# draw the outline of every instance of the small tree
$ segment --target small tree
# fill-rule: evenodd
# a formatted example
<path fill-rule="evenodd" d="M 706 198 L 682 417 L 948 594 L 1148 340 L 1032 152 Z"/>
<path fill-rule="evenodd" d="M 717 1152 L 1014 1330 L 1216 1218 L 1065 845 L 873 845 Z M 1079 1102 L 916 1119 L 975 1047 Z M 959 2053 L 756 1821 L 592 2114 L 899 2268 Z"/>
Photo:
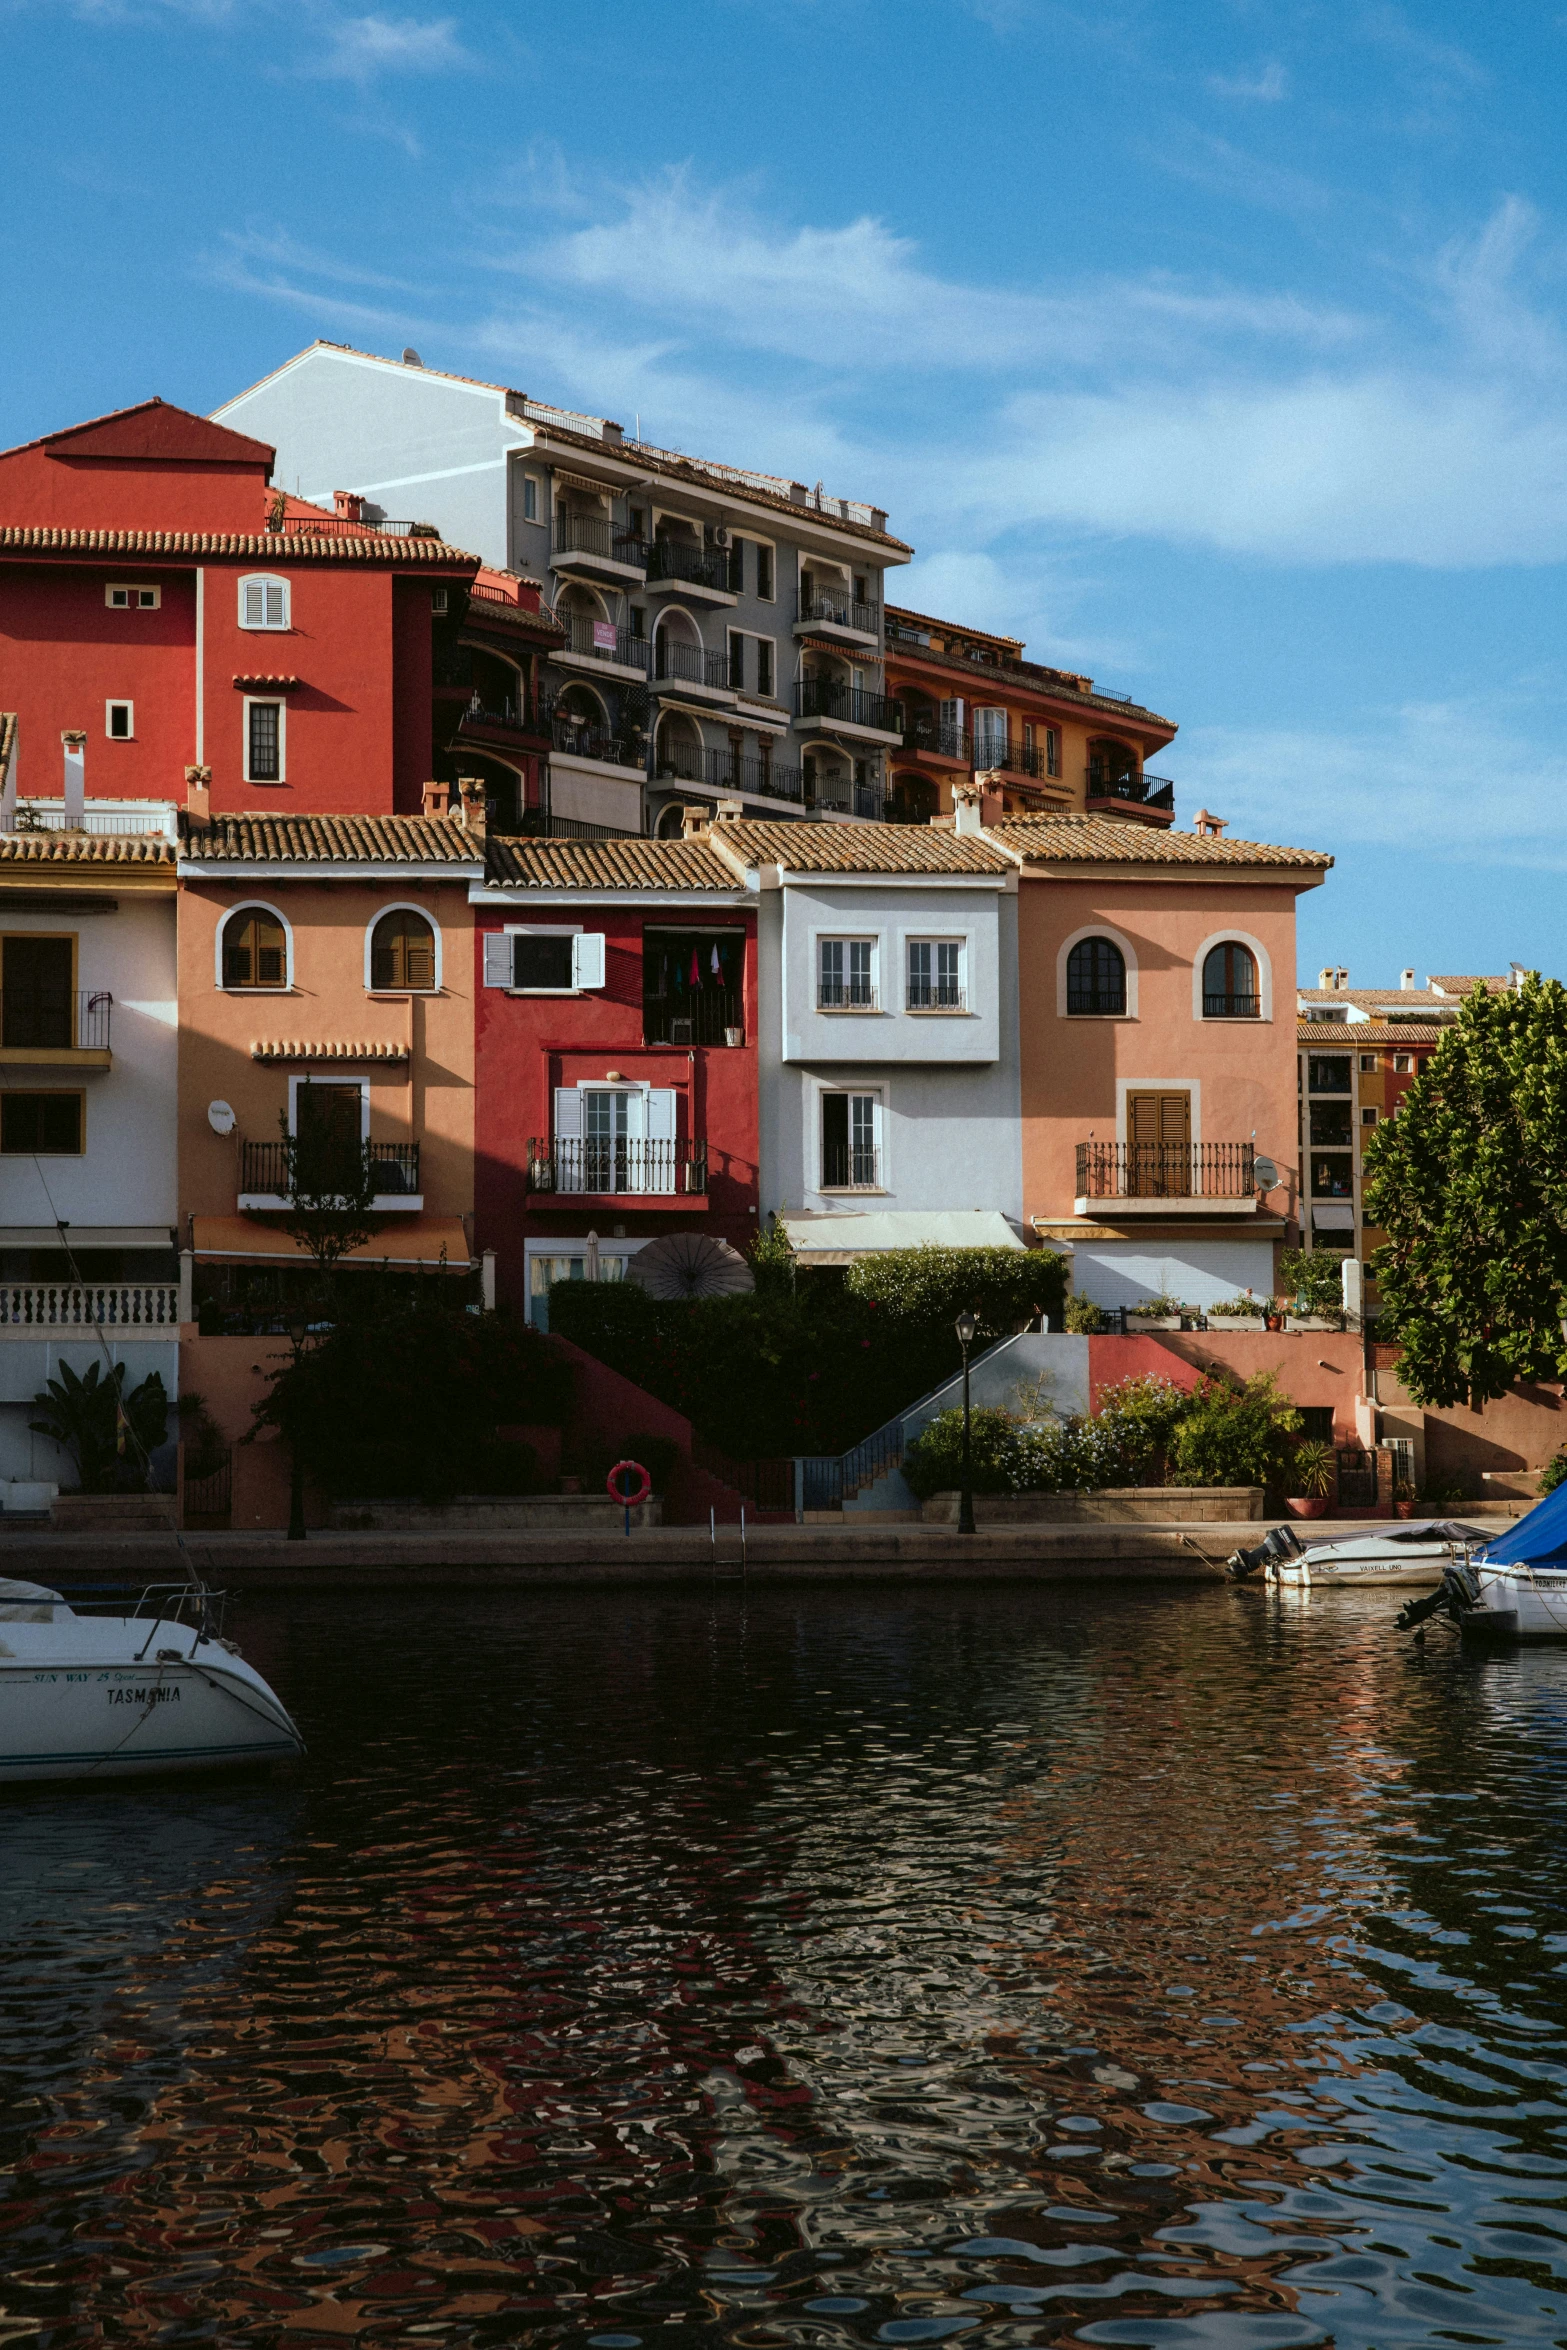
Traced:
<path fill-rule="evenodd" d="M 286 1171 L 284 1229 L 313 1260 L 324 1299 L 331 1299 L 339 1262 L 367 1243 L 379 1229 L 379 1220 L 370 1211 L 378 1189 L 378 1175 L 370 1144 L 336 1131 L 328 1122 L 301 1120 L 302 1132 L 290 1131 L 286 1116 L 280 1115 L 279 1124 Z"/>
<path fill-rule="evenodd" d="M 1365 1214 L 1388 1236 L 1372 1260 L 1380 1294 L 1380 1326 L 1404 1347 L 1399 1376 L 1416 1403 L 1483 1405 L 1518 1381 L 1558 1377 L 1563 1367 L 1562 1313 L 1567 1302 L 1567 989 L 1530 974 L 1519 989 L 1494 996 L 1477 987 L 1406 1094 L 1397 1115 L 1376 1127 L 1366 1150 Z"/>
<path fill-rule="evenodd" d="M 81 1490 L 90 1493 L 146 1489 L 148 1456 L 166 1440 L 168 1399 L 159 1373 L 150 1373 L 128 1396 L 124 1393 L 125 1365 L 116 1363 L 105 1377 L 102 1365 L 95 1360 L 82 1377 L 62 1362 L 59 1372 L 33 1400 L 42 1409 L 40 1417 L 29 1422 L 31 1431 L 51 1438 L 75 1456 Z"/>

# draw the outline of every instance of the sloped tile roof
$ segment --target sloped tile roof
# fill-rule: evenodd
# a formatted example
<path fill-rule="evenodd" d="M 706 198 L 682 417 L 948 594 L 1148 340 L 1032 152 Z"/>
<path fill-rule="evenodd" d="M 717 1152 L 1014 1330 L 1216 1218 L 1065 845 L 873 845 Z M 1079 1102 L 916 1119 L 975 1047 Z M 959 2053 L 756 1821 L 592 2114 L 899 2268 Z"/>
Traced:
<path fill-rule="evenodd" d="M 1004 874 L 1011 862 L 979 837 L 931 827 L 868 823 L 825 824 L 739 819 L 720 822 L 713 827 L 712 840 L 746 865 L 776 864 L 793 872 L 933 873 Z"/>
<path fill-rule="evenodd" d="M 17 866 L 55 865 L 174 868 L 177 853 L 174 843 L 157 835 L 107 836 L 61 831 L 0 834 L 0 865 Z"/>
<path fill-rule="evenodd" d="M 483 842 L 454 818 L 401 815 L 298 815 L 261 811 L 214 816 L 206 827 L 182 824 L 181 859 L 195 864 L 240 861 L 263 863 L 313 862 L 474 865 L 483 858 Z"/>
<path fill-rule="evenodd" d="M 406 1042 L 391 1040 L 366 1041 L 362 1042 L 331 1040 L 313 1042 L 288 1039 L 252 1040 L 250 1051 L 253 1060 L 264 1063 L 299 1060 L 315 1062 L 362 1062 L 396 1064 L 411 1059 L 410 1047 Z"/>
<path fill-rule="evenodd" d="M 1453 1033 L 1453 1023 L 1437 1021 L 1408 1021 L 1388 1022 L 1371 1019 L 1352 1022 L 1301 1020 L 1297 1024 L 1299 1038 L 1302 1043 L 1323 1049 L 1359 1049 L 1371 1046 L 1394 1046 L 1402 1049 L 1414 1045 L 1435 1045 Z"/>
<path fill-rule="evenodd" d="M 1450 998 L 1468 996 L 1477 985 L 1485 988 L 1488 993 L 1493 994 L 1509 992 L 1513 983 L 1508 976 L 1488 975 L 1445 975 L 1431 974 L 1429 978 L 1429 987 Z"/>
<path fill-rule="evenodd" d="M 1107 816 L 1062 815 L 1012 818 L 987 827 L 985 835 L 1028 862 L 1159 863 L 1219 867 L 1254 866 L 1325 870 L 1335 862 L 1329 854 L 1291 847 L 1162 830 Z"/>
<path fill-rule="evenodd" d="M 349 562 L 420 567 L 429 565 L 476 568 L 480 558 L 434 538 L 360 533 L 339 536 L 317 531 L 295 534 L 284 532 L 227 533 L 112 529 L 69 529 L 54 526 L 0 525 L 0 554 L 104 554 L 179 557 L 224 556 L 242 559 Z"/>
<path fill-rule="evenodd" d="M 590 889 L 652 891 L 735 890 L 740 886 L 737 874 L 703 842 L 630 837 L 593 841 L 500 837 L 489 842 L 487 879 L 489 886 L 519 889 Z"/>

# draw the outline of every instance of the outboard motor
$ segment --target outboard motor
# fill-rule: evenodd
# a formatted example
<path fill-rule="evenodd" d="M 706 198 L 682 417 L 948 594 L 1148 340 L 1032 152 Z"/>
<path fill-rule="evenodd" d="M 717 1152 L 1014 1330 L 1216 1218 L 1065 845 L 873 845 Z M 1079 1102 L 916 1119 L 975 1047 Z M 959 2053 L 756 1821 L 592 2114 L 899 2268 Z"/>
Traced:
<path fill-rule="evenodd" d="M 1274 1528 L 1259 1545 L 1251 1549 L 1237 1549 L 1227 1561 L 1227 1571 L 1231 1579 L 1239 1581 L 1265 1570 L 1268 1565 L 1298 1555 L 1304 1547 L 1288 1526 L 1281 1525 Z"/>
<path fill-rule="evenodd" d="M 1479 1600 L 1479 1577 L 1469 1558 L 1452 1559 L 1445 1568 L 1441 1584 L 1434 1591 L 1406 1603 L 1396 1618 L 1396 1629 L 1412 1630 L 1438 1614 L 1445 1614 L 1456 1624 L 1461 1625 L 1464 1615 L 1475 1607 Z"/>

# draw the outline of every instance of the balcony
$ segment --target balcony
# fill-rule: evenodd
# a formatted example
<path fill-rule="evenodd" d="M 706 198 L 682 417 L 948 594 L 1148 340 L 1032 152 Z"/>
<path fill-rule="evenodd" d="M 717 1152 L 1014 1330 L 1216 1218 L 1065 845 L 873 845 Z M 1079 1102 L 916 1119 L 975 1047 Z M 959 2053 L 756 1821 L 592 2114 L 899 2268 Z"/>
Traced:
<path fill-rule="evenodd" d="M 179 1320 L 179 1286 L 172 1283 L 0 1284 L 0 1327 L 14 1328 L 91 1330 L 100 1327 L 176 1330 Z"/>
<path fill-rule="evenodd" d="M 589 821 L 556 816 L 548 807 L 523 810 L 519 822 L 519 832 L 524 838 L 594 841 L 643 837 L 639 832 L 623 827 L 614 827 Z"/>
<path fill-rule="evenodd" d="M 661 1201 L 685 1199 L 705 1201 L 707 1186 L 706 1143 L 592 1137 L 549 1141 L 529 1138 L 528 1188 L 537 1195 L 609 1197 L 624 1200 L 655 1196 Z"/>
<path fill-rule="evenodd" d="M 661 682 L 677 682 L 705 693 L 712 692 L 731 698 L 727 655 L 673 637 L 664 629 L 655 640 L 655 677 Z"/>
<path fill-rule="evenodd" d="M 678 995 L 647 994 L 644 998 L 644 1043 L 650 1045 L 726 1047 L 732 1034 L 738 1039 L 744 1036 L 743 1006 L 739 989 L 705 984 Z"/>
<path fill-rule="evenodd" d="M 647 639 L 609 622 L 589 619 L 578 613 L 562 613 L 559 618 L 566 633 L 566 645 L 551 652 L 550 659 L 565 667 L 594 666 L 633 683 L 644 683 L 650 667 L 652 649 Z"/>
<path fill-rule="evenodd" d="M 1230 1214 L 1256 1215 L 1260 1205 L 1254 1176 L 1255 1154 L 1252 1143 L 1183 1144 L 1090 1142 L 1076 1145 L 1075 1213 L 1118 1219 L 1137 1215 Z"/>
<path fill-rule="evenodd" d="M 902 753 L 936 764 L 943 764 L 968 769 L 972 760 L 972 744 L 969 732 L 956 724 L 940 721 L 926 713 L 906 711 L 901 740 Z"/>
<path fill-rule="evenodd" d="M 633 737 L 618 735 L 588 722 L 575 723 L 557 712 L 549 725 L 554 754 L 603 766 L 612 766 L 630 775 L 641 776 L 646 756 L 642 744 Z"/>
<path fill-rule="evenodd" d="M 611 578 L 619 582 L 640 583 L 646 575 L 648 552 L 647 542 L 629 531 L 621 530 L 601 515 L 575 514 L 560 508 L 556 513 L 553 531 L 551 564 L 553 569 Z"/>
<path fill-rule="evenodd" d="M 696 594 L 702 600 L 732 605 L 737 599 L 732 579 L 731 552 L 672 538 L 657 538 L 648 549 L 646 578 L 648 586 L 670 586 L 683 588 Z"/>
<path fill-rule="evenodd" d="M 542 739 L 542 721 L 530 721 L 524 707 L 510 700 L 487 706 L 476 692 L 461 712 L 458 723 L 458 735 L 476 742 L 498 739 L 508 746 L 520 737 L 532 745 Z"/>
<path fill-rule="evenodd" d="M 846 640 L 879 644 L 881 640 L 881 606 L 851 598 L 848 593 L 818 584 L 800 596 L 796 629 L 824 630 Z"/>
<path fill-rule="evenodd" d="M 1112 769 L 1091 762 L 1087 776 L 1087 810 L 1134 816 L 1138 820 L 1166 827 L 1172 823 L 1174 815 L 1174 782 L 1150 773 Z"/>
<path fill-rule="evenodd" d="M 0 995 L 0 1064 L 108 1069 L 112 1064 L 111 1033 L 112 994 L 107 991 L 76 991 L 18 987 Z"/>
<path fill-rule="evenodd" d="M 802 802 L 803 792 L 800 767 L 751 756 L 739 756 L 728 750 L 708 750 L 705 755 L 707 783 L 718 792 L 788 800 L 797 803 Z"/>
<path fill-rule="evenodd" d="M 1060 777 L 1049 770 L 1045 752 L 1036 745 L 1029 745 L 1016 739 L 979 736 L 974 745 L 974 770 L 979 774 L 1018 775 L 1040 782 L 1051 781 L 1060 788 Z"/>
<path fill-rule="evenodd" d="M 266 1142 L 240 1141 L 240 1181 L 238 1205 L 241 1209 L 280 1210 L 290 1207 L 288 1147 L 281 1140 Z M 420 1145 L 416 1143 L 371 1143 L 364 1145 L 375 1173 L 377 1189 L 372 1202 L 372 1211 L 422 1210 L 423 1200 L 420 1189 Z"/>
<path fill-rule="evenodd" d="M 805 805 L 808 813 L 839 816 L 865 822 L 885 822 L 888 803 L 882 784 L 857 783 L 845 777 L 836 776 L 818 779 L 805 793 Z"/>
<path fill-rule="evenodd" d="M 804 677 L 795 687 L 795 724 L 825 722 L 844 730 L 893 743 L 901 742 L 903 722 L 901 705 L 890 697 L 842 683 L 836 679 L 818 675 Z"/>

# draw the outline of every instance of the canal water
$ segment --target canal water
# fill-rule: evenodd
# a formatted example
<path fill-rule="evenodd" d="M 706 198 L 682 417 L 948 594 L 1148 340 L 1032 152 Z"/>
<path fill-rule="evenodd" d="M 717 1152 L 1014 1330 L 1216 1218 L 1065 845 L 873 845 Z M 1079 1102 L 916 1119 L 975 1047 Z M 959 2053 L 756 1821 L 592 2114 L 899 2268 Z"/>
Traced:
<path fill-rule="evenodd" d="M 1106 2344 L 1201 2350 L 1567 2342 L 1567 1654 L 1466 1659 L 1438 1632 L 1421 1652 L 1390 1629 L 1395 1600 L 1219 1589 L 720 1594 L 298 1599 L 246 1608 L 237 1629 L 305 1727 L 309 1761 L 283 1780 L 31 1792 L 0 1807 L 0 2345 L 447 2345 Z"/>

